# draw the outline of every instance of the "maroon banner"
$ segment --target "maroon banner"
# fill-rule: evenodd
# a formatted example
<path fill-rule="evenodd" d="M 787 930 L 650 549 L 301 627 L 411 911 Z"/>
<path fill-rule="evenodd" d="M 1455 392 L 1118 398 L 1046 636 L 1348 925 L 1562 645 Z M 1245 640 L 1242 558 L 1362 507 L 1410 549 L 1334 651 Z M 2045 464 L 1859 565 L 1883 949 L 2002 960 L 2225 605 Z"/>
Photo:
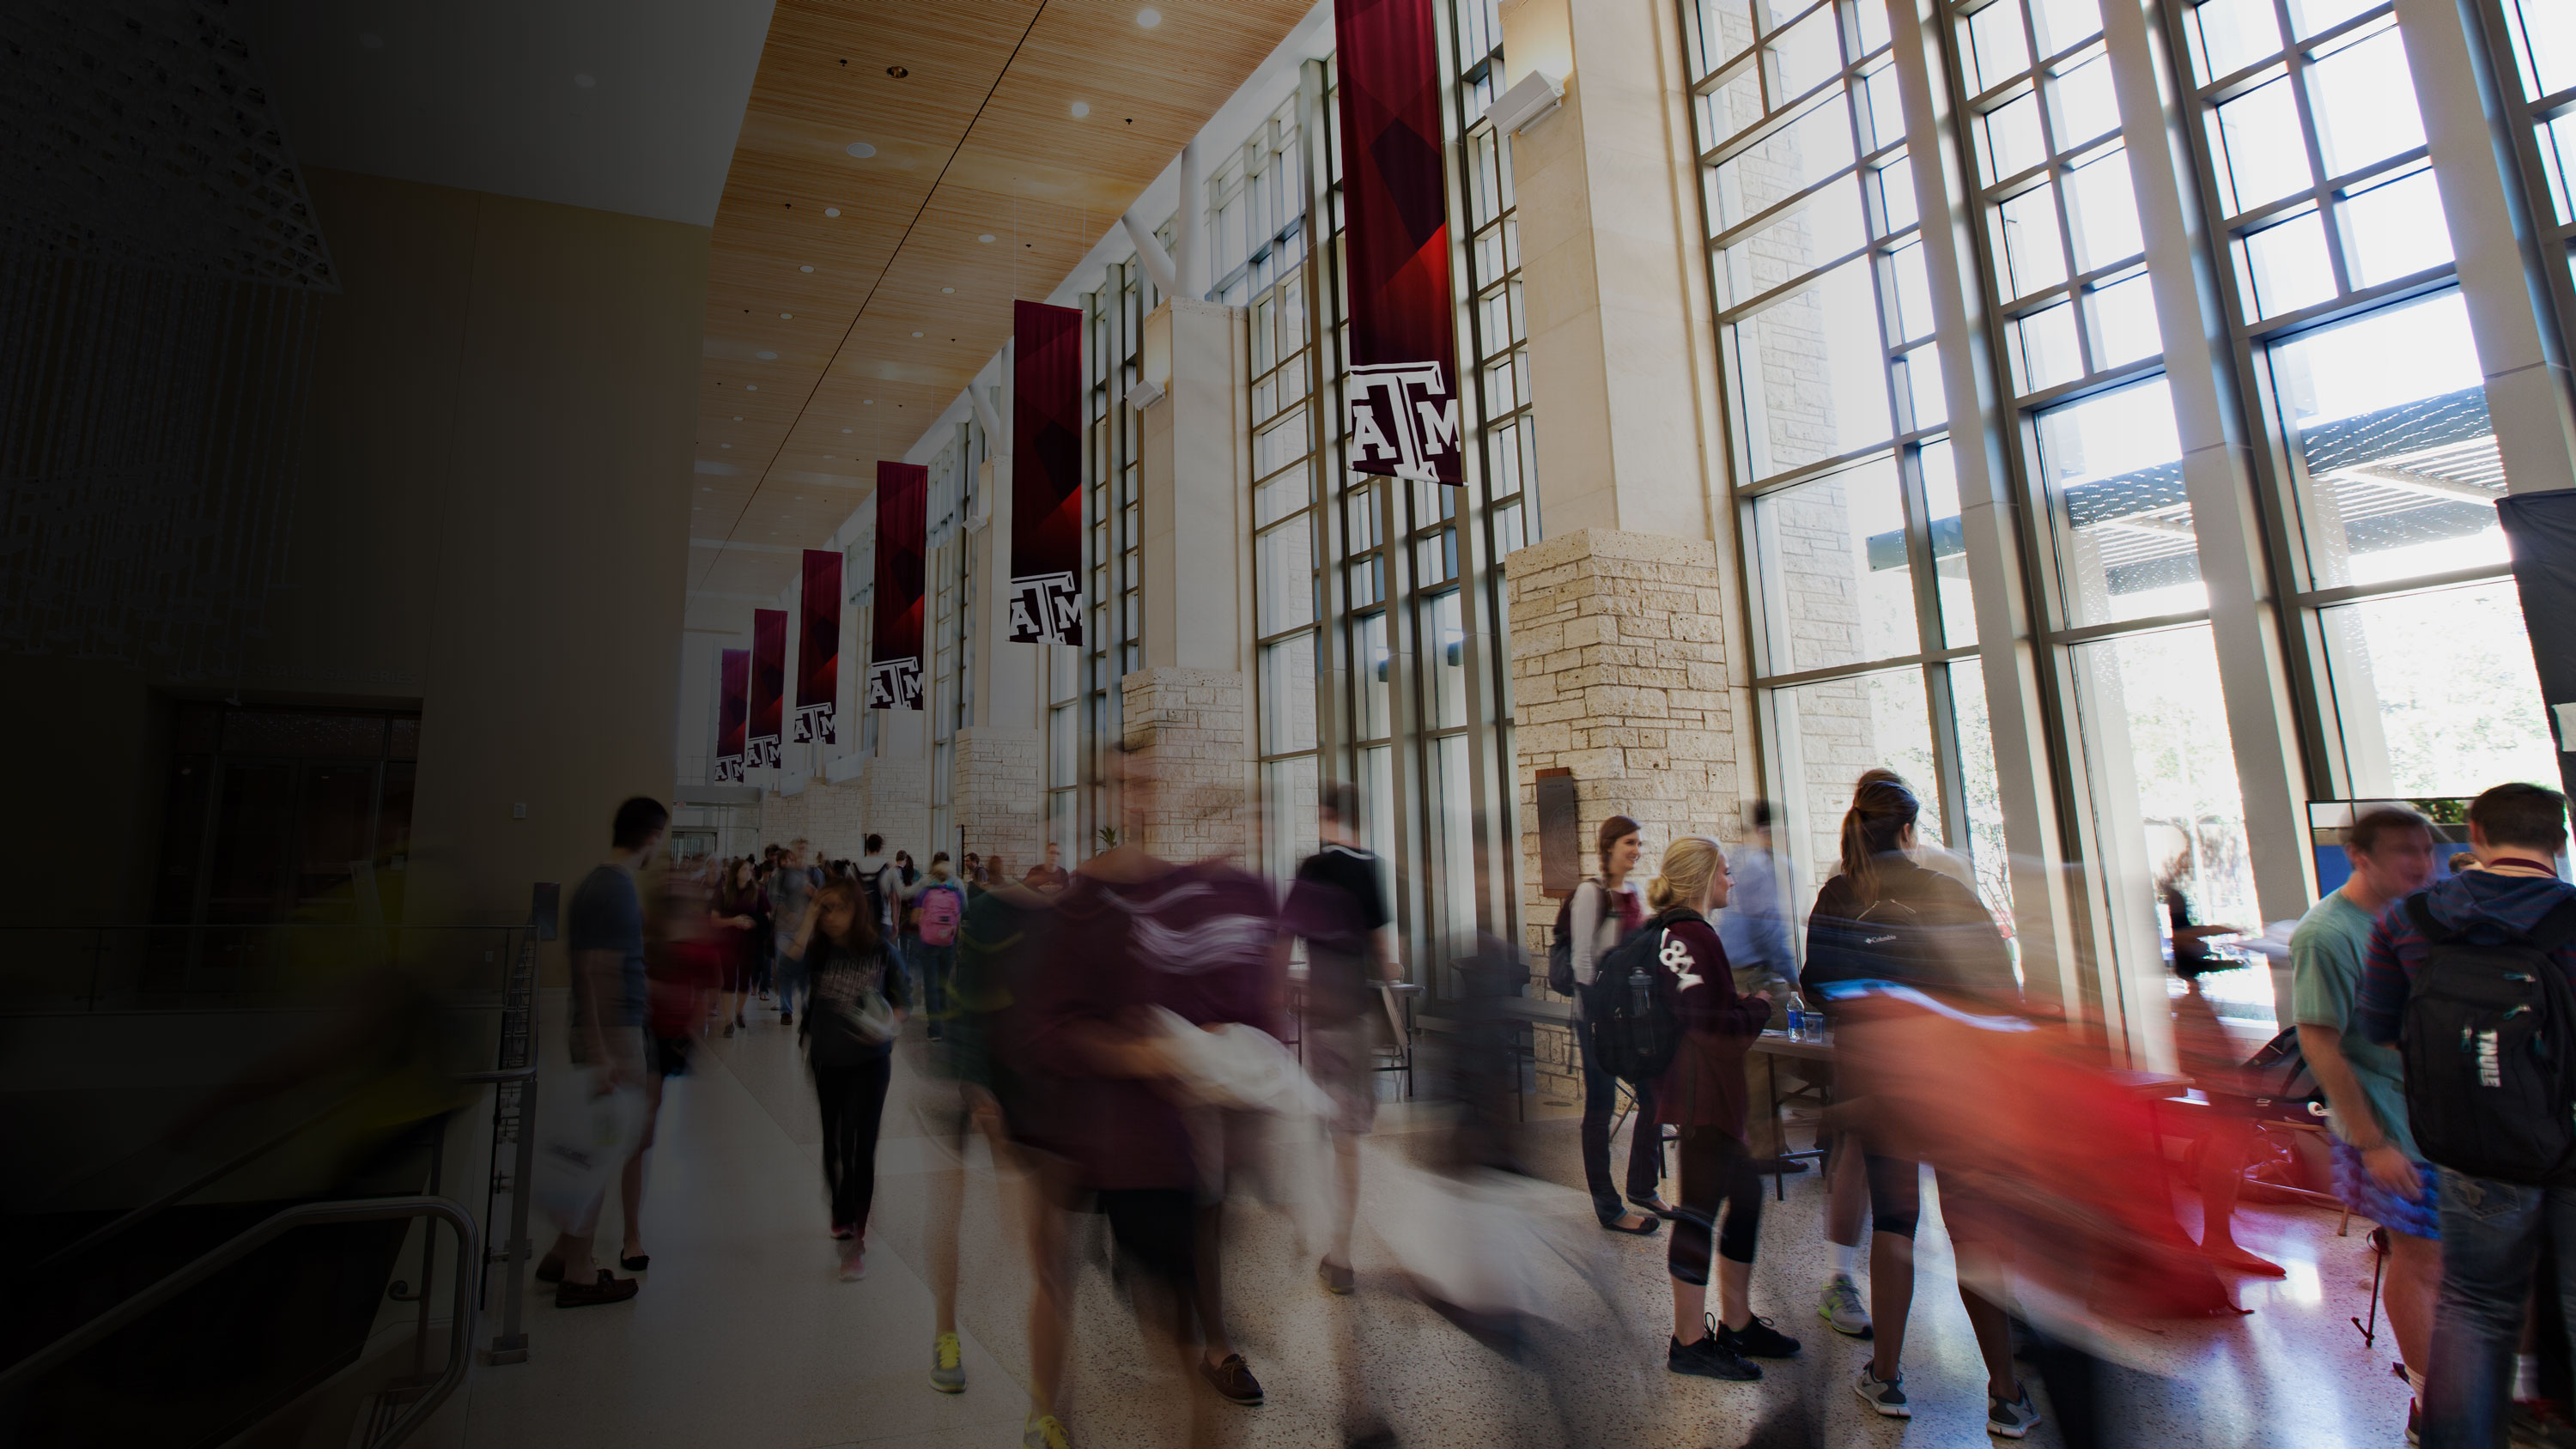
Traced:
<path fill-rule="evenodd" d="M 877 468 L 874 621 L 868 680 L 867 708 L 920 710 L 922 697 L 926 563 L 927 467 L 880 461 Z"/>
<path fill-rule="evenodd" d="M 753 619 L 747 749 L 747 767 L 755 769 L 776 769 L 781 767 L 783 699 L 785 681 L 786 611 L 755 609 Z"/>
<path fill-rule="evenodd" d="M 1450 249 L 1443 167 L 1443 129 L 1434 0 L 1335 0 L 1352 366 L 1349 403 L 1351 466 L 1358 471 L 1456 485 L 1464 480 Z"/>
<path fill-rule="evenodd" d="M 721 650 L 719 674 L 719 707 L 715 767 L 716 783 L 744 783 L 750 671 L 750 651 L 742 649 Z"/>
<path fill-rule="evenodd" d="M 836 743 L 838 669 L 842 599 L 843 555 L 837 550 L 804 550 L 803 555 L 794 739 L 798 742 Z"/>
<path fill-rule="evenodd" d="M 1081 445 L 1083 420 L 1082 313 L 1078 310 L 1019 300 L 1015 305 L 1015 354 L 1013 384 L 1010 640 L 1079 645 L 1082 641 L 1082 602 L 1079 582 L 1082 548 Z"/>

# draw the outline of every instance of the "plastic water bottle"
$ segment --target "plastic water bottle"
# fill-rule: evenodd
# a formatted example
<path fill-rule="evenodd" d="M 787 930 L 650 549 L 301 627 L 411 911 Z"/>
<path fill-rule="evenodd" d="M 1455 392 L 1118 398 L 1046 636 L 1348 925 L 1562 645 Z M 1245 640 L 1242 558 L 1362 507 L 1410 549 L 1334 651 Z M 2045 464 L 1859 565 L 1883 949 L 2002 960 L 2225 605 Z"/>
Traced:
<path fill-rule="evenodd" d="M 1788 998 L 1786 1007 L 1788 1038 L 1795 1043 L 1807 1040 L 1811 1027 L 1810 1017 L 1802 996 L 1793 992 Z"/>

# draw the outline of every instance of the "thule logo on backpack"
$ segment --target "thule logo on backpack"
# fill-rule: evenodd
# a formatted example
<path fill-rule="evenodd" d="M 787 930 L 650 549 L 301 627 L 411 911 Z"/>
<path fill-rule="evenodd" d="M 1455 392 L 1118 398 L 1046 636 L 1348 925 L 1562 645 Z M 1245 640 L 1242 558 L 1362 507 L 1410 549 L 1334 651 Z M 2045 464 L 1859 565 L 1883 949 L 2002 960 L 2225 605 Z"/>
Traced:
<path fill-rule="evenodd" d="M 2491 1029 L 2476 1032 L 2476 1047 L 2479 1085 L 2484 1088 L 2501 1088 L 2502 1082 L 2496 1031 Z"/>

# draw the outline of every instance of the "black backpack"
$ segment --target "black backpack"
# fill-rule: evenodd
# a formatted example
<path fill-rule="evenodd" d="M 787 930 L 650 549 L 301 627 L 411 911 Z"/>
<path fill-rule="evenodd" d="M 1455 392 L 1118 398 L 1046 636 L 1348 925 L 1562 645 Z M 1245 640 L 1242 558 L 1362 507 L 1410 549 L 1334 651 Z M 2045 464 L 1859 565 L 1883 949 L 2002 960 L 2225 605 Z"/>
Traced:
<path fill-rule="evenodd" d="M 2560 902 L 2522 938 L 2494 944 L 2472 943 L 2434 918 L 2425 891 L 2408 897 L 2405 908 L 2428 947 L 2413 980 L 2402 1024 L 2401 1047 L 2410 1126 L 2429 1160 L 2473 1177 L 2532 1186 L 2558 1181 L 2576 1160 L 2576 994 L 2552 957 L 2576 935 L 2576 898 Z"/>
<path fill-rule="evenodd" d="M 1681 1033 L 1675 1001 L 1676 985 L 1660 956 L 1668 932 L 1658 920 L 1632 933 L 1598 963 L 1586 1000 L 1586 1015 L 1581 1027 L 1589 1033 L 1594 1064 L 1614 1077 L 1636 1084 L 1661 1076 L 1677 1054 Z"/>

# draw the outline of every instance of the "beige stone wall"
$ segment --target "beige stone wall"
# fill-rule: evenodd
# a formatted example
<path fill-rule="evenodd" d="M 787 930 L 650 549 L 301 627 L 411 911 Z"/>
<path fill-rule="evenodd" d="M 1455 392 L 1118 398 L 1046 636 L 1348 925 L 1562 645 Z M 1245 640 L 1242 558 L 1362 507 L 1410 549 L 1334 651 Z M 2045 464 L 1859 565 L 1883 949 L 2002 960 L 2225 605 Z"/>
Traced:
<path fill-rule="evenodd" d="M 1250 857 L 1252 812 L 1248 809 L 1246 679 L 1242 672 L 1160 667 L 1136 671 L 1122 678 L 1125 743 L 1136 761 L 1157 783 L 1144 799 L 1129 799 L 1122 828 L 1135 831 L 1138 842 L 1152 854 L 1175 861 Z"/>
<path fill-rule="evenodd" d="M 1037 863 L 1042 852 L 1040 771 L 1042 762 L 1042 739 L 1035 729 L 983 726 L 959 729 L 954 740 L 953 811 L 966 849 L 982 854 L 1001 853 L 1015 876 Z"/>
<path fill-rule="evenodd" d="M 1523 834 L 1520 851 L 1529 950 L 1543 960 L 1555 909 L 1540 881 L 1535 779 L 1539 769 L 1568 768 L 1575 775 L 1585 870 L 1595 868 L 1590 843 L 1602 819 L 1624 813 L 1640 821 L 1649 867 L 1676 835 L 1703 832 L 1731 842 L 1738 834 L 1747 783 L 1738 780 L 1738 702 L 1728 685 L 1725 622 L 1732 604 L 1711 542 L 1587 528 L 1529 546 L 1504 559 L 1517 746 L 1515 764 Z M 1570 1039 L 1562 1032 L 1542 1032 L 1537 1043 L 1543 1094 L 1575 1092 Z"/>

